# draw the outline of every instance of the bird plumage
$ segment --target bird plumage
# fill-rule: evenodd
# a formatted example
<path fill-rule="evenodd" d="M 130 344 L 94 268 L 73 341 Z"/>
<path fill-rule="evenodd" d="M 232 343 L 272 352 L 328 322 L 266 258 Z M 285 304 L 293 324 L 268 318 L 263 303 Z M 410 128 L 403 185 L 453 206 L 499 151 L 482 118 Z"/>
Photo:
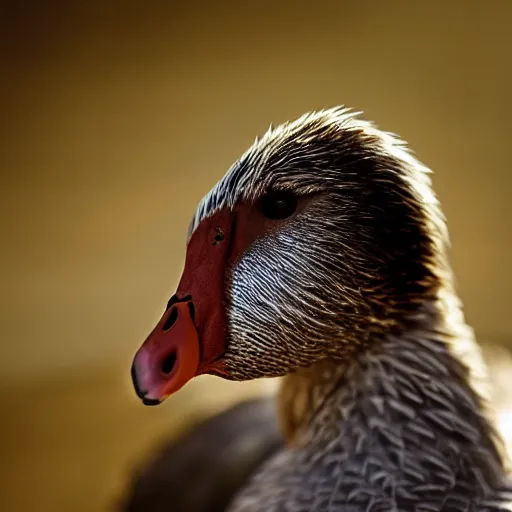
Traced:
<path fill-rule="evenodd" d="M 270 130 L 243 155 L 198 206 L 188 236 L 222 211 L 234 217 L 229 244 L 246 243 L 230 264 L 225 276 L 226 346 L 219 375 L 232 380 L 284 376 L 278 401 L 280 422 L 288 445 L 265 462 L 235 497 L 228 510 L 232 512 L 313 511 L 483 511 L 512 510 L 510 490 L 498 434 L 494 430 L 486 400 L 485 368 L 471 329 L 466 325 L 447 256 L 448 235 L 443 215 L 431 187 L 429 170 L 415 159 L 402 141 L 341 107 L 311 114 Z M 260 203 L 267 194 L 285 191 L 297 197 L 297 211 L 291 217 L 275 223 L 263 218 Z"/>

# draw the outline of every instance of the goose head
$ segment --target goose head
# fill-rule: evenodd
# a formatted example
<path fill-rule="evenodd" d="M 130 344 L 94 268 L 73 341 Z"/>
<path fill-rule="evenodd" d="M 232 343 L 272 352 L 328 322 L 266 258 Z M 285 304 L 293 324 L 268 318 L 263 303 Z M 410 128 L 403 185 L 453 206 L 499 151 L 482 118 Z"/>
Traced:
<path fill-rule="evenodd" d="M 337 108 L 308 114 L 269 131 L 250 148 L 200 202 L 189 228 L 185 267 L 176 292 L 169 301 L 166 312 L 136 354 L 131 372 L 137 393 L 148 406 L 157 404 L 199 374 L 212 374 L 233 380 L 282 376 L 325 359 L 347 360 L 388 334 L 403 331 L 423 303 L 435 297 L 444 278 L 444 224 L 431 188 L 427 169 L 411 156 L 402 142 L 389 133 L 382 132 L 347 109 Z"/>

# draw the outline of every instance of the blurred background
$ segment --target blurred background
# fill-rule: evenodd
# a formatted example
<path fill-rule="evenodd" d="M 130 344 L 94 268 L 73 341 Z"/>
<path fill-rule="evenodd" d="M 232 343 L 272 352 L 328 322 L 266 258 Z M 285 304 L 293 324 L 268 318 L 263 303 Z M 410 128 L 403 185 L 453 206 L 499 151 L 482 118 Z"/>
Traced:
<path fill-rule="evenodd" d="M 269 127 L 310 110 L 341 104 L 364 110 L 367 117 L 408 140 L 420 159 L 435 170 L 434 183 L 448 218 L 453 243 L 452 258 L 468 318 L 481 340 L 512 346 L 511 185 L 510 147 L 512 108 L 512 1 L 330 1 L 118 2 L 106 0 L 28 2 L 2 2 L 0 17 L 2 79 L 0 84 L 1 266 L 0 451 L 2 455 L 0 509 L 6 511 L 108 511 L 117 500 L 134 464 L 162 439 L 183 428 L 194 418 L 219 409 L 243 396 L 267 391 L 263 384 L 234 384 L 203 376 L 159 408 L 143 408 L 132 390 L 129 371 L 133 354 L 161 314 L 182 270 L 187 225 L 197 202 L 255 138 Z M 500 375 L 506 386 L 506 369 Z"/>

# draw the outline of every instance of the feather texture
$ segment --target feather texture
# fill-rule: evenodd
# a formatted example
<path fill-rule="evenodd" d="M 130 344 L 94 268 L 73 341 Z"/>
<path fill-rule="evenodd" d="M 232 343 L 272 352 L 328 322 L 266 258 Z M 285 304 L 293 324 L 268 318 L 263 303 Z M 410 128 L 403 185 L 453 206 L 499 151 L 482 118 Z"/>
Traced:
<path fill-rule="evenodd" d="M 191 234 L 200 222 L 222 208 L 235 209 L 238 203 L 255 204 L 269 190 L 289 190 L 302 200 L 301 210 L 290 222 L 258 239 L 232 267 L 227 285 L 228 341 L 225 363 L 229 377 L 238 380 L 285 375 L 280 395 L 281 423 L 289 444 L 262 467 L 231 504 L 230 512 L 315 511 L 485 511 L 512 510 L 511 496 L 500 445 L 486 402 L 487 391 L 485 369 L 471 329 L 466 325 L 447 258 L 448 234 L 438 202 L 432 190 L 428 169 L 417 161 L 398 137 L 382 131 L 346 109 L 338 108 L 310 114 L 270 130 L 254 144 L 200 203 L 190 227 Z"/>

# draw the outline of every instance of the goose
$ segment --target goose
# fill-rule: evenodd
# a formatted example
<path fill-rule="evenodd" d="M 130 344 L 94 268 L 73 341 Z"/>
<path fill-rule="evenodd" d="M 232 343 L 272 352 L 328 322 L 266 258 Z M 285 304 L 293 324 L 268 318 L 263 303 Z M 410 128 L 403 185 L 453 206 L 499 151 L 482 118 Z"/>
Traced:
<path fill-rule="evenodd" d="M 362 118 L 360 113 L 341 107 L 313 112 L 269 130 L 249 148 L 200 202 L 189 227 L 185 265 L 181 279 L 160 321 L 136 353 L 131 370 L 135 391 L 145 405 L 158 405 L 196 376 L 208 374 L 235 381 L 281 377 L 275 412 L 286 444 L 261 463 L 228 504 L 229 512 L 316 511 L 487 511 L 512 510 L 512 487 L 508 478 L 509 467 L 488 400 L 489 392 L 485 367 L 473 332 L 464 319 L 447 254 L 449 242 L 445 220 L 431 186 L 430 171 L 414 157 L 403 141 Z"/>

